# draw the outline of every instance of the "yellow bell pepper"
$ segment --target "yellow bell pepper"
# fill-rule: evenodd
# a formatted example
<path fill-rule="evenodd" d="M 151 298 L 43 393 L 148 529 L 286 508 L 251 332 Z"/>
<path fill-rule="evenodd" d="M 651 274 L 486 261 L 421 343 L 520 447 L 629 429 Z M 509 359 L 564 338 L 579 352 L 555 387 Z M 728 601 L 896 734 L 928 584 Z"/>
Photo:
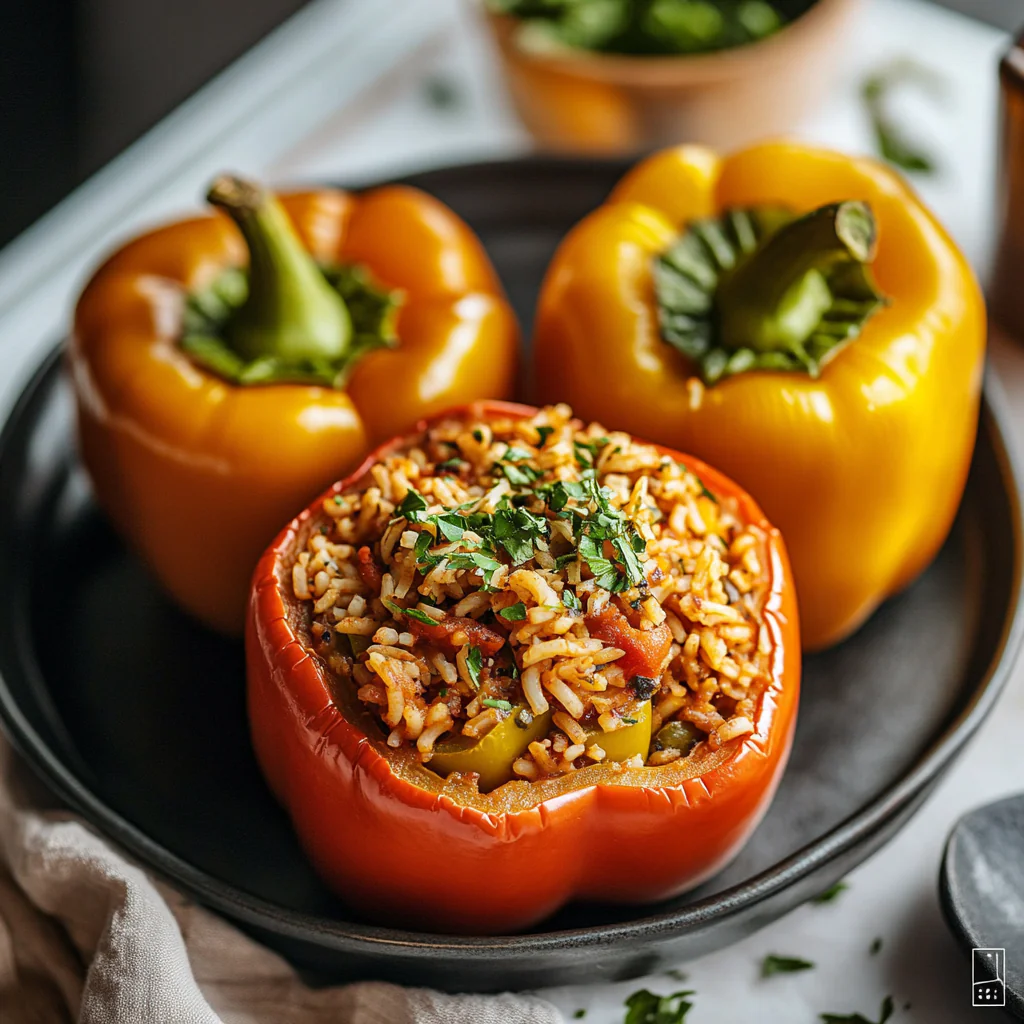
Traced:
<path fill-rule="evenodd" d="M 694 454 L 727 473 L 749 490 L 784 534 L 795 573 L 805 648 L 820 649 L 847 637 L 885 599 L 912 581 L 932 559 L 948 533 L 965 484 L 976 432 L 985 342 L 984 303 L 975 279 L 959 249 L 898 175 L 878 163 L 789 143 L 765 143 L 723 159 L 703 148 L 683 146 L 655 154 L 628 173 L 605 205 L 584 219 L 564 241 L 546 274 L 534 329 L 535 379 L 541 401 L 569 401 L 579 415 Z"/>
<path fill-rule="evenodd" d="M 252 569 L 280 526 L 332 481 L 355 467 L 370 447 L 451 405 L 510 394 L 516 371 L 518 326 L 488 259 L 472 231 L 446 206 L 414 188 L 384 187 L 357 196 L 329 189 L 280 197 L 238 179 L 221 178 L 209 192 L 215 215 L 167 225 L 128 243 L 99 269 L 79 299 L 69 357 L 77 403 L 81 453 L 100 503 L 177 603 L 204 622 L 227 633 L 241 631 Z"/>

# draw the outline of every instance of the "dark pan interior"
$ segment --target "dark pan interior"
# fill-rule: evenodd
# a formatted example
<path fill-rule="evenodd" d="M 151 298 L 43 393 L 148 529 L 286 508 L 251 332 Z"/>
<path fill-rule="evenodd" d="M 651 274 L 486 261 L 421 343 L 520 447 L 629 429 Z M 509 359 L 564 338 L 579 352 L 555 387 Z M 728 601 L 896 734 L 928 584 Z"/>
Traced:
<path fill-rule="evenodd" d="M 65 798 L 158 871 L 247 926 L 298 962 L 338 976 L 384 976 L 459 989 L 526 986 L 591 977 L 622 976 L 738 938 L 827 886 L 888 837 L 908 816 L 990 706 L 1005 674 L 994 670 L 1005 650 L 1014 647 L 1020 552 L 1015 488 L 996 419 L 987 405 L 967 495 L 953 533 L 936 562 L 911 589 L 886 604 L 852 640 L 829 652 L 806 659 L 801 711 L 792 760 L 771 810 L 743 852 L 729 868 L 695 893 L 654 907 L 571 906 L 533 935 L 494 940 L 450 939 L 370 928 L 359 924 L 314 875 L 258 773 L 246 732 L 241 646 L 205 632 L 170 605 L 96 511 L 74 452 L 68 389 L 53 358 L 24 400 L 5 434 L 0 460 L 0 713 L 17 744 Z M 466 217 L 483 238 L 526 325 L 546 261 L 568 227 L 603 197 L 622 169 L 621 164 L 538 160 L 432 172 L 415 179 Z"/>

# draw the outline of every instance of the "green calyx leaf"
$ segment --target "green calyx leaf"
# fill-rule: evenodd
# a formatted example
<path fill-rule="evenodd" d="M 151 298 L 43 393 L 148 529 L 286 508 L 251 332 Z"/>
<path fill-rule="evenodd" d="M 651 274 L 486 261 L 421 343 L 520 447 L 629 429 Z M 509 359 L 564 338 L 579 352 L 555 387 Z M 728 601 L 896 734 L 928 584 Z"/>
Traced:
<path fill-rule="evenodd" d="M 224 270 L 208 287 L 188 295 L 185 306 L 180 346 L 198 365 L 235 385 L 294 383 L 342 388 L 360 359 L 373 349 L 394 347 L 399 344 L 395 324 L 403 293 L 380 286 L 362 266 L 321 266 L 320 270 L 327 285 L 343 299 L 351 320 L 352 333 L 347 349 L 338 358 L 292 358 L 281 356 L 261 356 L 247 360 L 237 353 L 225 332 L 233 314 L 245 304 L 249 286 L 249 274 L 243 267 Z"/>
<path fill-rule="evenodd" d="M 694 363 L 707 386 L 733 375 L 754 370 L 804 372 L 815 378 L 825 363 L 860 333 L 865 323 L 885 302 L 870 273 L 876 243 L 874 218 L 869 207 L 860 201 L 827 205 L 800 217 L 776 207 L 727 210 L 717 219 L 692 222 L 673 246 L 655 260 L 653 272 L 662 338 Z"/>

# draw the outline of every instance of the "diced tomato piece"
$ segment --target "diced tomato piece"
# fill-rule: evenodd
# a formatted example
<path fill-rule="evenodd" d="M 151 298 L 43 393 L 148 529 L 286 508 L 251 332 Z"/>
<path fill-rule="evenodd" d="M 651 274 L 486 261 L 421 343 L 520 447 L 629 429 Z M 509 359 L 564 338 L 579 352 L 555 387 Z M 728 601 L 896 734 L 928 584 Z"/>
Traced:
<path fill-rule="evenodd" d="M 356 552 L 357 568 L 360 576 L 366 586 L 375 594 L 380 594 L 382 579 L 382 571 L 375 559 L 371 550 L 368 546 L 363 546 Z"/>
<path fill-rule="evenodd" d="M 613 663 L 621 668 L 628 682 L 635 675 L 656 678 L 660 676 L 663 664 L 668 654 L 672 639 L 670 630 L 663 624 L 649 630 L 635 629 L 616 605 L 610 605 L 597 616 L 589 616 L 584 620 L 591 636 L 599 638 L 609 645 L 624 650 L 624 656 Z"/>
<path fill-rule="evenodd" d="M 495 655 L 505 645 L 505 638 L 490 628 L 471 618 L 448 616 L 431 625 L 406 617 L 406 628 L 416 636 L 429 641 L 447 649 L 448 653 L 455 653 L 459 649 L 452 641 L 453 635 L 462 630 L 469 638 L 469 643 L 488 657 Z"/>

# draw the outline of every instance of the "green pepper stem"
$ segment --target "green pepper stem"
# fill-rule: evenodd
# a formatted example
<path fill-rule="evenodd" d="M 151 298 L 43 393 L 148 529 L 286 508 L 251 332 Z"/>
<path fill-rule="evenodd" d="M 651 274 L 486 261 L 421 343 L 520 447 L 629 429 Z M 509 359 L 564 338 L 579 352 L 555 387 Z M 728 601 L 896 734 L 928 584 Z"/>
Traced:
<path fill-rule="evenodd" d="M 823 206 L 779 229 L 763 246 L 721 281 L 717 297 L 721 346 L 728 351 L 751 349 L 757 352 L 801 352 L 806 341 L 816 332 L 826 313 L 832 308 L 835 300 L 832 284 L 834 275 L 860 277 L 866 297 L 877 296 L 865 266 L 873 259 L 876 247 L 876 226 L 870 207 L 864 202 L 847 201 Z"/>
<path fill-rule="evenodd" d="M 338 360 L 345 355 L 352 341 L 352 323 L 346 304 L 328 282 L 301 241 L 277 197 L 262 188 L 238 177 L 223 175 L 213 182 L 207 194 L 208 201 L 231 217 L 241 231 L 250 253 L 248 294 L 243 304 L 233 313 L 224 330 L 231 348 L 246 361 L 269 357 L 292 362 L 312 360 Z"/>

